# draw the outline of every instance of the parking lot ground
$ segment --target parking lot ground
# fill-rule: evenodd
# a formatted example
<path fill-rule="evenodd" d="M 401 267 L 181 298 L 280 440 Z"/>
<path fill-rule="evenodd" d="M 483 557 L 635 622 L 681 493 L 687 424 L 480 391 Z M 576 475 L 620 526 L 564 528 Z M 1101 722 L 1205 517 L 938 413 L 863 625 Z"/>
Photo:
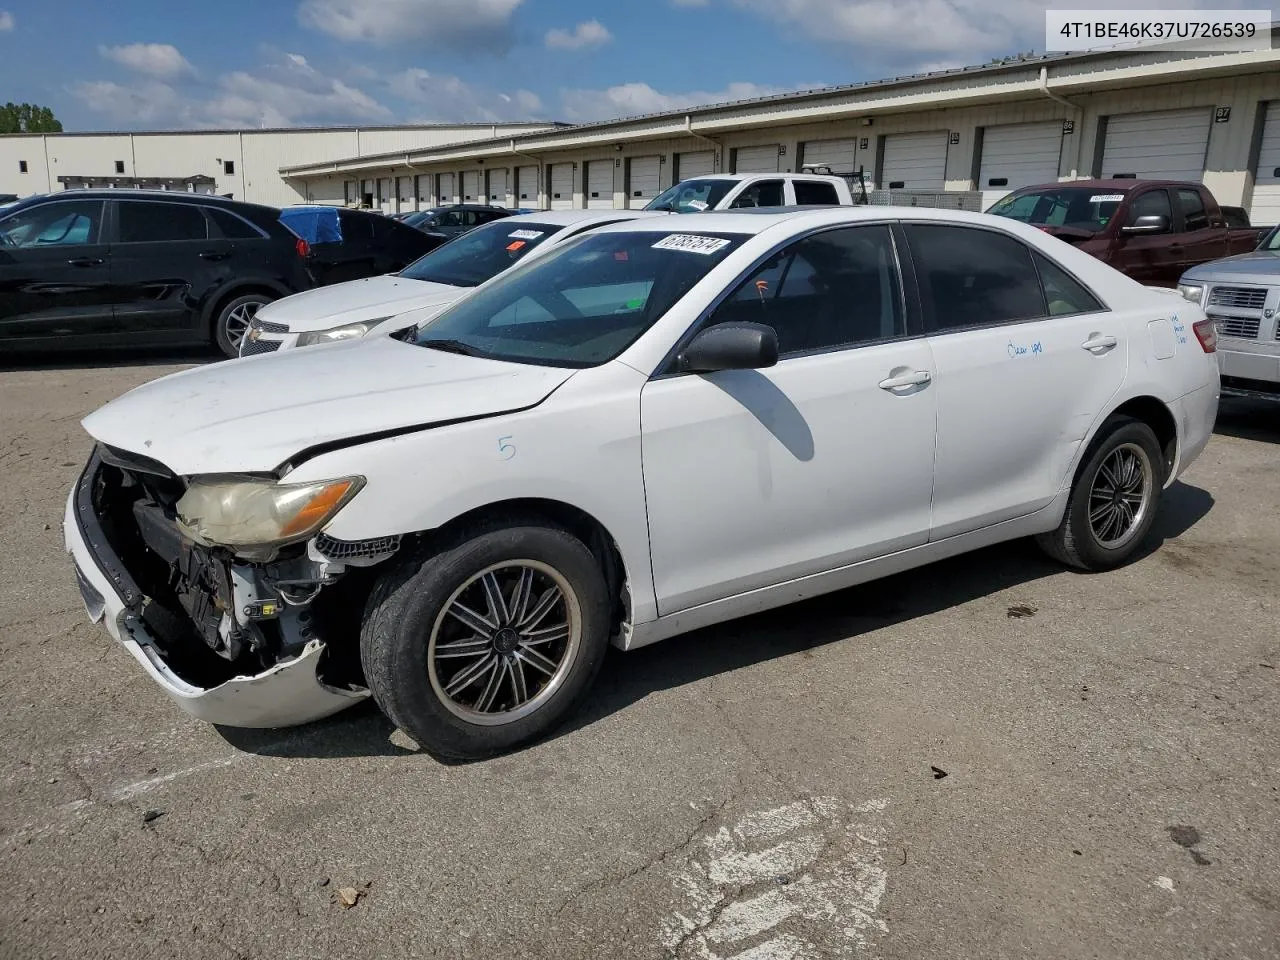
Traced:
<path fill-rule="evenodd" d="M 497 760 L 449 767 L 418 751 L 367 705 L 318 725 L 283 731 L 220 730 L 185 718 L 83 612 L 61 541 L 62 503 L 90 448 L 78 418 L 130 387 L 175 368 L 155 363 L 139 366 L 8 368 L 0 378 L 0 795 L 0 958 L 24 958 L 651 958 L 1203 958 L 1280 958 L 1280 405 L 1227 404 L 1211 447 L 1166 497 L 1151 552 L 1130 567 L 1098 577 L 1062 571 L 1021 542 L 610 658 L 587 712 L 547 742 Z"/>

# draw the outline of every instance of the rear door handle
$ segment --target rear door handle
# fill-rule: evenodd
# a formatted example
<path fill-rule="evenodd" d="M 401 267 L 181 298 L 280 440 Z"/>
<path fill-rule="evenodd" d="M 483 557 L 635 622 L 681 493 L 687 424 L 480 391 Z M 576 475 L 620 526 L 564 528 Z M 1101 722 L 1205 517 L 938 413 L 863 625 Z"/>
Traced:
<path fill-rule="evenodd" d="M 882 389 L 891 391 L 905 387 L 925 385 L 931 382 L 931 374 L 927 371 L 916 371 L 883 380 L 877 385 Z"/>
<path fill-rule="evenodd" d="M 198 254 L 200 258 L 211 261 L 219 261 L 227 259 L 230 257 L 230 253 L 210 251 L 205 251 Z"/>
<path fill-rule="evenodd" d="M 1089 339 L 1081 345 L 1083 349 L 1090 351 L 1102 351 L 1109 350 L 1117 345 L 1118 341 L 1115 336 L 1096 334 L 1091 334 Z"/>
<path fill-rule="evenodd" d="M 79 267 L 88 267 L 102 265 L 106 261 L 102 258 L 94 258 L 85 257 L 81 258 L 72 258 L 67 261 L 68 265 Z"/>

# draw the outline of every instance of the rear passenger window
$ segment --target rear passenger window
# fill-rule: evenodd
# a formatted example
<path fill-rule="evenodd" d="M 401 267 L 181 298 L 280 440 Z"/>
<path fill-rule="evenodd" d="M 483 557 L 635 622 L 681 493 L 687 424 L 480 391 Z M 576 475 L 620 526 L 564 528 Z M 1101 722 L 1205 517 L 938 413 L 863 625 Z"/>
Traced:
<path fill-rule="evenodd" d="M 1038 252 L 1033 252 L 1033 257 L 1041 279 L 1050 316 L 1060 316 L 1103 311 L 1105 308 L 1091 293 L 1059 266 Z"/>
<path fill-rule="evenodd" d="M 203 240 L 208 238 L 208 226 L 200 207 L 186 204 L 142 201 L 117 201 L 118 243 L 148 242 L 163 242 L 189 240 Z"/>
<path fill-rule="evenodd" d="M 839 205 L 839 200 L 837 192 L 833 184 L 821 182 L 797 180 L 793 182 L 796 205 Z"/>
<path fill-rule="evenodd" d="M 1209 226 L 1209 219 L 1202 199 L 1198 191 L 1185 189 L 1178 189 L 1177 194 L 1179 206 L 1183 215 L 1186 231 L 1205 229 Z"/>
<path fill-rule="evenodd" d="M 710 323 L 751 321 L 772 326 L 778 334 L 780 354 L 786 356 L 895 338 L 905 334 L 898 270 L 889 228 L 883 225 L 834 229 L 804 239 L 778 252 L 746 279 L 712 315 Z"/>
<path fill-rule="evenodd" d="M 1044 294 L 1029 249 L 1020 241 L 999 232 L 966 227 L 918 224 L 904 224 L 932 329 L 938 331 L 987 326 L 1043 317 L 1047 312 Z"/>
<path fill-rule="evenodd" d="M 225 239 L 260 239 L 263 235 L 258 229 L 240 217 L 228 211 L 217 208 L 206 208 L 207 215 L 211 217 Z"/>

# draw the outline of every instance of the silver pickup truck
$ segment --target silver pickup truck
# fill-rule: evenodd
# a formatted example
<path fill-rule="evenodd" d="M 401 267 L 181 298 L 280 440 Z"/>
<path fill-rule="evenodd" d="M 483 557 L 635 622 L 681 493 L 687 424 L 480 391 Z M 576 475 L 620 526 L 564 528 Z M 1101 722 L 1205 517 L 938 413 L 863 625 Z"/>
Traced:
<path fill-rule="evenodd" d="M 1183 296 L 1201 305 L 1209 317 L 1216 321 L 1218 340 L 1217 351 L 1224 395 L 1249 396 L 1280 400 L 1280 226 L 1269 231 L 1255 251 L 1195 266 L 1184 273 L 1178 286 Z"/>

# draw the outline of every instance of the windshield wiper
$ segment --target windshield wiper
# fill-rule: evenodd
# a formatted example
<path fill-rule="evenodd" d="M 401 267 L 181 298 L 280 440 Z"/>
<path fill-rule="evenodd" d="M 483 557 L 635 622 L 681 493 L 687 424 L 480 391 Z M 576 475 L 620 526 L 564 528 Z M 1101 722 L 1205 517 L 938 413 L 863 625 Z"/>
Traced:
<path fill-rule="evenodd" d="M 418 341 L 418 346 L 434 349 L 445 352 L 474 357 L 481 357 L 485 355 L 469 345 L 454 339 L 432 339 Z"/>

